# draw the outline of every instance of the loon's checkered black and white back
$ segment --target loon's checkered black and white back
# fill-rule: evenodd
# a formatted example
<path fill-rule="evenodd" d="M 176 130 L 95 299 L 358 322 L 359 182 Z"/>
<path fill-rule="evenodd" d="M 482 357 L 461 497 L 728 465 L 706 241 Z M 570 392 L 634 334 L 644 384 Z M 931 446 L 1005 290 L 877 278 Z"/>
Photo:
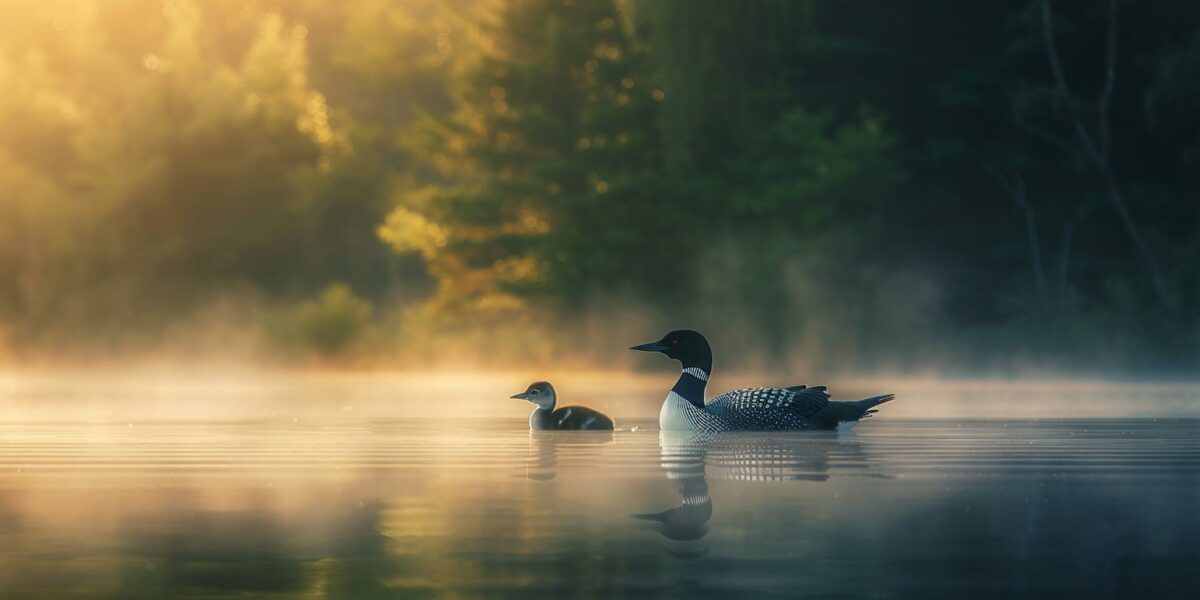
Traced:
<path fill-rule="evenodd" d="M 824 386 L 811 387 L 797 386 L 792 388 L 768 388 L 764 387 L 733 390 L 711 399 L 704 407 L 704 411 L 715 416 L 725 425 L 724 430 L 780 430 L 813 429 L 811 418 L 829 406 L 829 395 Z"/>
<path fill-rule="evenodd" d="M 713 398 L 701 408 L 685 402 L 675 404 L 692 430 L 700 432 L 798 430 L 829 430 L 867 418 L 877 411 L 872 408 L 893 398 L 890 394 L 853 402 L 831 402 L 825 386 L 808 387 L 802 385 L 786 388 L 750 388 L 734 390 Z"/>

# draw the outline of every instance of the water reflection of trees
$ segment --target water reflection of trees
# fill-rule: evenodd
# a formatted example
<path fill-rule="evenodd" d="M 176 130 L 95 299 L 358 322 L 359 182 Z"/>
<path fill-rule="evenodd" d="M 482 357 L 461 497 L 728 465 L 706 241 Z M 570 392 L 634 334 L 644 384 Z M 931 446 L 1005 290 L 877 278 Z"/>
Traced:
<path fill-rule="evenodd" d="M 139 593 L 173 593 L 178 590 L 194 590 L 202 596 L 253 593 L 281 593 L 291 597 L 307 597 L 318 590 L 336 597 L 369 597 L 386 592 L 383 576 L 405 571 L 403 563 L 389 553 L 388 538 L 379 531 L 383 504 L 376 500 L 359 503 L 340 493 L 339 501 L 314 503 L 301 514 L 285 514 L 266 506 L 234 511 L 170 511 L 163 514 L 128 515 L 121 526 L 120 555 L 130 559 L 122 561 L 121 590 L 137 598 Z"/>
<path fill-rule="evenodd" d="M 111 598 L 218 597 L 353 598 L 430 597 L 526 598 L 751 595 L 864 596 L 884 587 L 927 596 L 972 595 L 976 597 L 1183 597 L 1194 588 L 1200 520 L 1196 518 L 1195 427 L 1141 430 L 1125 422 L 1112 440 L 1089 438 L 1079 429 L 1038 429 L 1025 438 L 1000 433 L 964 442 L 964 431 L 939 426 L 897 439 L 884 430 L 856 436 L 811 434 L 732 435 L 677 439 L 625 434 L 510 435 L 502 444 L 476 443 L 457 456 L 441 445 L 416 469 L 390 454 L 381 465 L 297 471 L 282 469 L 170 477 L 129 473 L 0 473 L 0 598 Z M 669 485 L 679 492 L 678 505 L 644 506 L 640 493 Z M 1054 437 L 1066 446 L 1016 453 L 1034 439 Z M 642 522 L 635 528 L 627 513 L 653 509 Z"/>

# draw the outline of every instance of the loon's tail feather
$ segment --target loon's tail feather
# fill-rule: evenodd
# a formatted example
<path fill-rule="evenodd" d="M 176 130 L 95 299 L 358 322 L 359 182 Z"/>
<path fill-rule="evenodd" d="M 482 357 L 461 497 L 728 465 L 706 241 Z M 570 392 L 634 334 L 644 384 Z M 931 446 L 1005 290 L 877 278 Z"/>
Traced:
<path fill-rule="evenodd" d="M 862 411 L 858 418 L 861 419 L 867 418 L 879 411 L 873 407 L 890 401 L 894 399 L 896 395 L 888 393 L 850 403 Z"/>
<path fill-rule="evenodd" d="M 870 397 L 853 403 L 865 409 L 869 409 L 873 407 L 890 401 L 895 398 L 895 394 L 889 394 L 891 393 Z"/>

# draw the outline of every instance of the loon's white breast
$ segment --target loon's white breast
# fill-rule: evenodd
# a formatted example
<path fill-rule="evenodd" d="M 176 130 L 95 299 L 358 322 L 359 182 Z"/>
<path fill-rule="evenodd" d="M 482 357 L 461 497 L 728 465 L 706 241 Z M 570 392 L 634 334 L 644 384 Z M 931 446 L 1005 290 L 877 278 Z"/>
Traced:
<path fill-rule="evenodd" d="M 672 389 L 668 395 L 660 411 L 660 429 L 666 431 L 678 431 L 708 433 L 726 431 L 730 429 L 720 418 L 691 403 Z"/>
<path fill-rule="evenodd" d="M 693 411 L 698 410 L 673 390 L 668 393 L 660 411 L 659 420 L 661 430 L 676 431 L 698 431 L 687 417 L 687 411 Z"/>

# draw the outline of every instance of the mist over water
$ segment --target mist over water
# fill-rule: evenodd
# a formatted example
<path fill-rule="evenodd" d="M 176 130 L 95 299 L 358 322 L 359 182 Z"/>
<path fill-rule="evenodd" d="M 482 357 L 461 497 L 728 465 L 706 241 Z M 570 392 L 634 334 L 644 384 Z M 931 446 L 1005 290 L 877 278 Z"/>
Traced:
<path fill-rule="evenodd" d="M 0 371 L 0 419 L 9 422 L 78 421 L 132 423 L 163 421 L 213 422 L 247 420 L 322 422 L 330 420 L 446 419 L 459 422 L 528 416 L 529 404 L 508 398 L 535 380 L 551 380 L 563 404 L 587 404 L 619 419 L 656 419 L 663 398 L 677 375 L 677 368 L 664 361 L 660 368 L 638 372 L 588 371 L 553 369 L 384 372 L 307 371 L 148 367 L 136 370 L 97 369 Z M 878 418 L 960 419 L 967 418 L 1200 418 L 1200 385 L 1189 383 L 1157 383 L 1085 380 L 942 379 L 886 377 L 846 378 L 802 378 L 774 373 L 721 373 L 718 369 L 709 384 L 709 397 L 730 389 L 765 385 L 828 384 L 834 400 L 853 400 L 884 392 L 897 393 L 898 399 L 883 407 Z"/>

